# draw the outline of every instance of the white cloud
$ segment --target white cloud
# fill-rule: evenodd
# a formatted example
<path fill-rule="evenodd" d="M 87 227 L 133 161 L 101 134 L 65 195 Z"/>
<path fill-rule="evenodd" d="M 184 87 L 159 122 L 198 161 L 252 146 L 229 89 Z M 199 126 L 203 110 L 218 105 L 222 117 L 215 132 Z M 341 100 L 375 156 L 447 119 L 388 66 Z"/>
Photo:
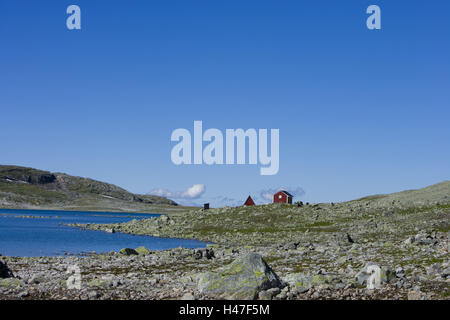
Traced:
<path fill-rule="evenodd" d="M 242 200 L 242 199 L 239 200 L 232 198 L 224 196 L 217 196 L 213 198 L 212 197 L 212 201 L 216 206 L 221 207 L 227 206 L 231 207 L 240 206 L 245 202 L 246 198 Z"/>
<path fill-rule="evenodd" d="M 206 190 L 206 188 L 204 184 L 195 184 L 187 189 L 186 191 L 182 193 L 181 198 L 194 199 L 196 199 L 200 197 Z"/>
<path fill-rule="evenodd" d="M 281 187 L 279 188 L 262 190 L 260 193 L 261 198 L 262 198 L 267 202 L 272 202 L 273 200 L 273 195 L 277 192 L 281 190 L 285 190 L 291 194 L 295 197 L 299 197 L 304 195 L 305 191 L 300 187 Z"/>
<path fill-rule="evenodd" d="M 204 184 L 195 184 L 188 188 L 184 191 L 178 191 L 174 192 L 166 189 L 156 189 L 149 192 L 150 195 L 154 195 L 159 196 L 176 199 L 197 199 L 201 197 L 205 192 L 206 188 Z"/>
<path fill-rule="evenodd" d="M 260 192 L 260 196 L 265 200 L 267 201 L 271 201 L 273 198 L 273 194 L 276 193 L 275 189 L 270 189 L 268 190 L 263 190 Z"/>

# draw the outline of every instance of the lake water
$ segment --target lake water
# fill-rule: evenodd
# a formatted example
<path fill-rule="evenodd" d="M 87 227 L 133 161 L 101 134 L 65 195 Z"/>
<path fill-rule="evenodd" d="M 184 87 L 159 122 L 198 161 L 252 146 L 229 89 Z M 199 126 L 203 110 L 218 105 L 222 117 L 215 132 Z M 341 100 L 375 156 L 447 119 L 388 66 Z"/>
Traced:
<path fill-rule="evenodd" d="M 159 216 L 158 214 L 95 212 L 63 211 L 33 210 L 20 210 L 0 209 L 0 253 L 4 256 L 30 257 L 41 256 L 56 256 L 69 254 L 81 254 L 89 252 L 104 252 L 117 251 L 125 247 L 134 248 L 144 246 L 151 250 L 161 250 L 179 247 L 192 248 L 206 247 L 206 243 L 199 241 L 133 235 L 117 233 L 112 234 L 100 231 L 84 230 L 63 225 L 73 223 L 118 223 Z"/>

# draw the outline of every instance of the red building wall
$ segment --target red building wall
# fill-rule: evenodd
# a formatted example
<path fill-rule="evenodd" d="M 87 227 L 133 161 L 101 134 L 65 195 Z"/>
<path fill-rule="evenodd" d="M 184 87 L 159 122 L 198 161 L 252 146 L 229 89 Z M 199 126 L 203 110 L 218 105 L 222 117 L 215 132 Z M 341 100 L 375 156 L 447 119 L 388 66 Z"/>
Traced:
<path fill-rule="evenodd" d="M 255 204 L 252 198 L 249 196 L 244 204 L 244 206 L 254 206 Z"/>
<path fill-rule="evenodd" d="M 276 203 L 292 203 L 292 197 L 290 197 L 283 192 L 280 191 L 274 194 L 273 202 Z"/>

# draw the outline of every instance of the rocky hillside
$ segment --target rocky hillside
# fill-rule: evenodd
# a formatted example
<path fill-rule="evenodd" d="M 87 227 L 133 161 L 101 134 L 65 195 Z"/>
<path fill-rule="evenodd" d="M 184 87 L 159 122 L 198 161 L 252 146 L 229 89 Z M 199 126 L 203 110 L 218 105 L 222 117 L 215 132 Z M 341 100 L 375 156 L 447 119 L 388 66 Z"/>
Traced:
<path fill-rule="evenodd" d="M 48 209 L 85 210 L 102 210 L 135 211 L 150 210 L 159 206 L 176 206 L 177 204 L 171 200 L 162 197 L 154 196 L 133 194 L 115 185 L 86 178 L 72 176 L 62 173 L 53 173 L 26 167 L 0 165 L 0 208 Z"/>
<path fill-rule="evenodd" d="M 450 180 L 426 188 L 384 195 L 376 195 L 341 203 L 322 203 L 298 205 L 274 204 L 249 207 L 222 208 L 207 210 L 196 209 L 180 214 L 165 215 L 154 219 L 146 219 L 119 224 L 95 225 L 74 225 L 83 228 L 165 237 L 189 238 L 213 242 L 206 251 L 189 252 L 189 250 L 151 255 L 152 261 L 147 258 L 148 268 L 142 275 L 142 281 L 148 281 L 148 274 L 155 274 L 171 281 L 151 292 L 150 299 L 166 297 L 179 298 L 184 295 L 199 299 L 223 298 L 302 299 L 450 299 Z M 380 270 L 380 281 L 378 290 L 367 289 L 368 280 L 374 267 Z M 252 270 L 258 270 L 258 275 L 251 275 Z M 105 296 L 112 293 L 105 291 Z M 264 262 L 256 254 L 264 258 Z"/>

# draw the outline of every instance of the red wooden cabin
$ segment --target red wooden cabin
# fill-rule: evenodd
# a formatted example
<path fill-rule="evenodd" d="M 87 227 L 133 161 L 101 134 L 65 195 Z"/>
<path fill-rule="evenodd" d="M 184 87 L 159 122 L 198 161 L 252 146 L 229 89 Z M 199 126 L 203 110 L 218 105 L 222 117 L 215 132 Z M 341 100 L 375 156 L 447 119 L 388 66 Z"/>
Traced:
<path fill-rule="evenodd" d="M 281 190 L 274 194 L 273 202 L 276 203 L 283 203 L 292 204 L 292 202 L 293 196 L 289 193 L 287 191 Z"/>
<path fill-rule="evenodd" d="M 254 206 L 255 204 L 252 198 L 251 197 L 250 195 L 245 202 L 244 205 L 245 206 Z"/>

